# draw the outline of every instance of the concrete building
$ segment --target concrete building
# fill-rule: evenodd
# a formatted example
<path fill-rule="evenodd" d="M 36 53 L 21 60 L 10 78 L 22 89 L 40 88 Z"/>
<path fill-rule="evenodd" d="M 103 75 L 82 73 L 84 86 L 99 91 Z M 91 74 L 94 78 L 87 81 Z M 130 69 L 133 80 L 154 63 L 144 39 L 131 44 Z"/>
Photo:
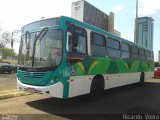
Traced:
<path fill-rule="evenodd" d="M 137 38 L 136 43 L 140 45 L 149 49 L 153 50 L 153 37 L 154 29 L 154 25 L 153 21 L 154 21 L 152 17 L 142 17 L 137 19 L 139 20 L 137 21 L 138 25 L 138 29 L 137 33 L 138 37 L 137 36 L 138 40 Z"/>
<path fill-rule="evenodd" d="M 2 54 L 0 50 L 0 61 L 2 58 Z"/>
<path fill-rule="evenodd" d="M 158 52 L 158 60 L 160 66 L 160 49 Z"/>
<path fill-rule="evenodd" d="M 110 32 L 119 36 L 122 34 L 118 31 L 114 29 L 114 13 L 112 13 L 112 12 L 108 15 L 92 5 L 86 1 L 84 0 L 79 0 L 81 1 L 73 2 L 72 4 L 71 17 L 76 19 L 82 22 L 84 22 L 97 27 L 109 32 Z"/>
<path fill-rule="evenodd" d="M 118 31 L 114 29 L 114 34 L 120 37 L 121 36 L 121 32 Z"/>

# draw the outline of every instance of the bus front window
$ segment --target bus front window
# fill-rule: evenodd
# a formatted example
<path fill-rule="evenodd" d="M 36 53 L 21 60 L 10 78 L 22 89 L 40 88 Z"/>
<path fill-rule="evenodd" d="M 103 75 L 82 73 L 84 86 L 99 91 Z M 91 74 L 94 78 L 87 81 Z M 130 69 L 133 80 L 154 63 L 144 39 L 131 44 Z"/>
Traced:
<path fill-rule="evenodd" d="M 36 35 L 39 35 L 36 33 L 32 33 L 30 34 L 35 37 L 29 37 L 31 38 L 26 42 L 23 41 L 26 41 L 22 39 L 21 44 L 19 55 L 19 64 L 22 66 L 31 66 L 32 64 L 32 67 L 50 67 L 59 65 L 61 61 L 62 55 L 62 31 L 58 30 L 49 30 L 51 31 L 46 31 L 45 34 L 44 34 L 36 40 Z M 29 47 L 26 47 L 27 46 Z"/>

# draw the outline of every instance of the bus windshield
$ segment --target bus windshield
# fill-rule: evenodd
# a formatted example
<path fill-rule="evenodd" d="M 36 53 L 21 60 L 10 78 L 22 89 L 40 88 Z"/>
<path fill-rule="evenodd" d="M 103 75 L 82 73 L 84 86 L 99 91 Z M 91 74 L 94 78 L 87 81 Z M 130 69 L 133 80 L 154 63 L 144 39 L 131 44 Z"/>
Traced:
<path fill-rule="evenodd" d="M 19 58 L 19 65 L 23 67 L 50 67 L 57 66 L 60 64 L 62 56 L 62 31 L 60 30 L 49 30 L 43 32 L 39 32 L 27 33 L 22 36 L 21 45 L 20 43 Z M 43 33 L 40 35 L 38 34 Z M 39 36 L 38 38 L 36 37 Z"/>

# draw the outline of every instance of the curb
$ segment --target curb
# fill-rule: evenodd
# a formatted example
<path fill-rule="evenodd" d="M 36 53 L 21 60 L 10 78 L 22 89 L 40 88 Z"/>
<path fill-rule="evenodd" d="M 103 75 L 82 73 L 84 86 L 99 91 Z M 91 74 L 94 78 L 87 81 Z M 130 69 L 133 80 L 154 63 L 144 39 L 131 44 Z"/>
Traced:
<path fill-rule="evenodd" d="M 0 100 L 5 99 L 16 97 L 24 96 L 28 95 L 32 95 L 32 93 L 28 93 L 18 92 L 14 92 L 16 93 L 5 94 L 1 94 L 0 96 Z"/>

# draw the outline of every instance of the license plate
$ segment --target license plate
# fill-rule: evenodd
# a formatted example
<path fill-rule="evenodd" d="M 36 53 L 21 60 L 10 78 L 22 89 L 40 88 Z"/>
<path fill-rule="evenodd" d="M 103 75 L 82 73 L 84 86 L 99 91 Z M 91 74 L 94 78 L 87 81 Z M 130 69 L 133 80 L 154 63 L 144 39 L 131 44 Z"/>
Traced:
<path fill-rule="evenodd" d="M 32 93 L 35 93 L 35 89 L 33 88 L 28 88 L 28 91 Z"/>

